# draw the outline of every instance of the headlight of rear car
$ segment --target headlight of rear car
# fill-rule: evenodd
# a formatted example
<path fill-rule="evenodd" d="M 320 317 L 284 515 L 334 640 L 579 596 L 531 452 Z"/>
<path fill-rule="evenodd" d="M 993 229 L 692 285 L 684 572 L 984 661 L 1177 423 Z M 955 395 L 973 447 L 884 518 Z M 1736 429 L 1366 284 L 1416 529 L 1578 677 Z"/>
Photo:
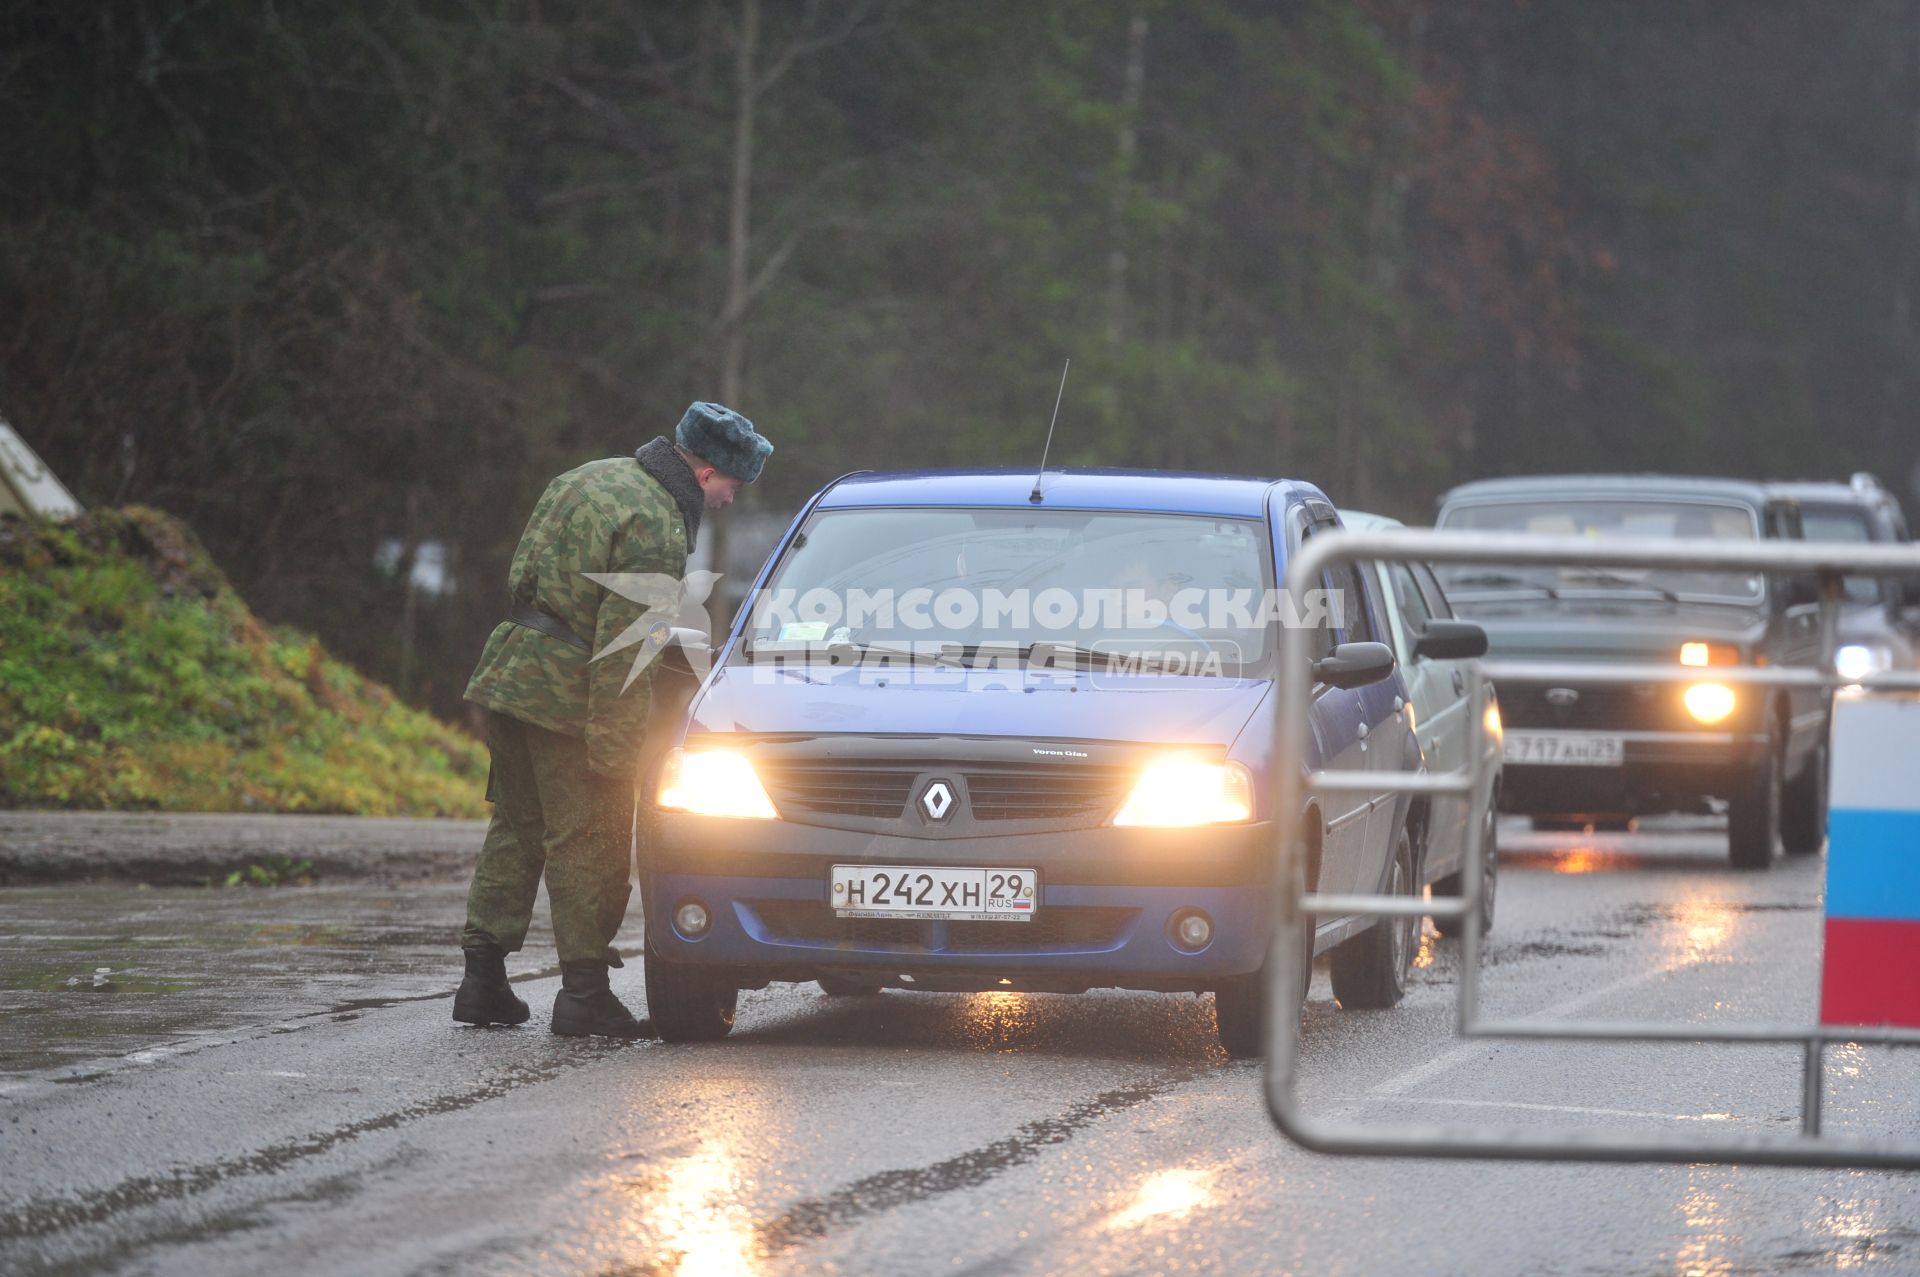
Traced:
<path fill-rule="evenodd" d="M 1683 702 L 1689 714 L 1697 721 L 1703 724 L 1719 723 L 1732 714 L 1737 704 L 1737 697 L 1732 688 L 1720 683 L 1697 683 L 1687 687 L 1683 694 Z"/>
<path fill-rule="evenodd" d="M 1877 644 L 1848 644 L 1840 647 L 1835 654 L 1835 670 L 1840 677 L 1856 680 L 1887 671 L 1892 665 L 1892 651 L 1888 646 Z"/>
<path fill-rule="evenodd" d="M 1143 772 L 1112 822 L 1117 826 L 1181 827 L 1246 822 L 1252 818 L 1252 781 L 1247 769 L 1239 764 L 1215 762 L 1197 757 L 1173 755 L 1154 760 Z"/>
<path fill-rule="evenodd" d="M 720 749 L 675 749 L 668 754 L 662 769 L 656 801 L 659 808 L 709 816 L 751 819 L 774 819 L 779 815 L 748 759 L 735 751 Z"/>

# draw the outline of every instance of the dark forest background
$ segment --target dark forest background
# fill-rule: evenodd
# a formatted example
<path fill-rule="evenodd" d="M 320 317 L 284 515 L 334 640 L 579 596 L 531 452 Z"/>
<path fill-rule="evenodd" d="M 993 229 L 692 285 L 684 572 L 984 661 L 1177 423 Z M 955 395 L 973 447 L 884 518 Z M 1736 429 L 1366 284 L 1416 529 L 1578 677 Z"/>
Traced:
<path fill-rule="evenodd" d="M 259 613 L 304 627 L 408 697 L 450 714 L 501 599 L 504 566 L 531 502 L 552 473 L 667 430 L 691 398 L 721 398 L 755 418 L 780 448 L 751 504 L 786 511 L 849 468 L 1034 462 L 1063 357 L 1073 357 L 1057 461 L 1305 476 L 1343 503 L 1423 521 L 1450 482 L 1500 472 L 1594 469 L 1833 477 L 1871 468 L 1912 503 L 1920 358 L 1913 298 L 1920 247 L 1920 2 L 1903 0 L 1594 3 L 1589 0 L 684 0 L 13 0 L 0 8 L 0 408 L 86 502 L 153 504 L 188 518 Z"/>

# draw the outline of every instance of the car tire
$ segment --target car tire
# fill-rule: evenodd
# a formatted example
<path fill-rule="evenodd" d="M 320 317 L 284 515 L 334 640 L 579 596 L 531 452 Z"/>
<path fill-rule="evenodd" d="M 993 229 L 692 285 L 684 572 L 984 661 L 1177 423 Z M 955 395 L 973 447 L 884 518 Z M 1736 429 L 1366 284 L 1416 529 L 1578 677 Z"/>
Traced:
<path fill-rule="evenodd" d="M 734 1027 L 738 990 L 727 978 L 706 968 L 671 962 L 649 951 L 645 958 L 645 983 L 648 1016 L 660 1038 L 667 1042 L 693 1042 L 714 1041 L 725 1037 Z"/>
<path fill-rule="evenodd" d="M 865 997 L 879 994 L 882 987 L 879 983 L 846 976 L 829 975 L 818 978 L 817 983 L 824 994 L 830 997 Z"/>
<path fill-rule="evenodd" d="M 1238 1059 L 1258 1059 L 1264 1056 L 1266 1037 L 1266 971 L 1264 967 L 1260 972 L 1228 979 L 1214 990 L 1215 1029 L 1219 1041 L 1230 1057 Z M 1314 951 L 1314 918 L 1304 914 L 1300 921 L 1302 931 L 1296 1006 L 1296 1015 L 1304 1008 L 1311 980 Z M 1307 840 L 1315 837 L 1319 831 L 1315 828 L 1302 834 Z M 1305 864 L 1304 854 L 1294 863 Z"/>
<path fill-rule="evenodd" d="M 1809 757 L 1800 775 L 1786 785 L 1783 793 L 1780 826 L 1783 849 L 1789 855 L 1808 855 L 1818 852 L 1825 842 L 1828 803 L 1829 762 L 1827 745 L 1823 740 Z"/>
<path fill-rule="evenodd" d="M 1498 879 L 1499 860 L 1497 836 L 1498 823 L 1495 804 L 1490 804 L 1486 816 L 1483 836 L 1485 849 L 1481 896 L 1480 935 L 1487 935 L 1493 925 Z M 1434 882 L 1434 895 L 1439 896 L 1457 896 L 1463 891 L 1462 873 L 1456 872 Z M 1434 919 L 1434 924 L 1440 935 L 1447 938 L 1458 938 L 1464 933 L 1465 919 Z"/>
<path fill-rule="evenodd" d="M 1331 972 L 1334 995 L 1345 1009 L 1386 1009 L 1398 1004 L 1405 992 L 1421 919 L 1415 915 L 1379 919 L 1374 925 L 1333 950 Z M 1416 876 L 1411 838 L 1403 824 L 1396 837 L 1388 885 L 1389 895 L 1414 898 Z"/>
<path fill-rule="evenodd" d="M 1771 868 L 1781 827 L 1782 791 L 1782 766 L 1779 748 L 1769 746 L 1765 760 L 1760 767 L 1743 779 L 1730 798 L 1728 822 L 1730 863 L 1737 869 L 1763 871 Z"/>
<path fill-rule="evenodd" d="M 1266 1035 L 1264 972 L 1230 979 L 1218 987 L 1213 994 L 1217 1038 L 1229 1056 L 1236 1059 L 1258 1059 L 1264 1055 Z"/>

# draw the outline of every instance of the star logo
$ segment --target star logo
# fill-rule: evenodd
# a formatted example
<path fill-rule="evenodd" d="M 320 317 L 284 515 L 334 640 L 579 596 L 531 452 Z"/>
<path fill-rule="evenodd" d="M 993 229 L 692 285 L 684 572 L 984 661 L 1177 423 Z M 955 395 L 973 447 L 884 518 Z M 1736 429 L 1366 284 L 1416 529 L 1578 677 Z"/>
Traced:
<path fill-rule="evenodd" d="M 673 641 L 675 627 L 692 629 L 707 636 L 713 632 L 705 604 L 722 574 L 696 569 L 683 579 L 656 573 L 585 573 L 586 578 L 624 599 L 642 605 L 641 615 L 591 658 L 592 663 L 637 645 L 622 692 L 626 691 L 655 657 Z M 695 674 L 704 678 L 710 656 L 707 647 L 685 647 Z"/>

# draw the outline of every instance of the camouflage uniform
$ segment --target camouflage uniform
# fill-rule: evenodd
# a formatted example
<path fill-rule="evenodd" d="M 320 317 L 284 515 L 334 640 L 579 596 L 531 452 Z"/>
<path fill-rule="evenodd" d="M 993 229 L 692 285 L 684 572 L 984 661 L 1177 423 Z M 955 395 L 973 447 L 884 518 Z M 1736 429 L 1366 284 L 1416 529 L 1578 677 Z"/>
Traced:
<path fill-rule="evenodd" d="M 548 633 L 509 620 L 495 627 L 467 690 L 466 698 L 489 708 L 494 813 L 474 872 L 462 945 L 497 945 L 511 953 L 523 945 L 540 877 L 547 877 L 558 956 L 563 963 L 608 958 L 628 901 L 635 783 L 651 702 L 651 665 L 623 691 L 635 648 L 626 648 L 594 662 L 647 608 L 586 578 L 585 573 L 653 573 L 681 579 L 691 545 L 689 512 L 637 459 L 627 457 L 591 462 L 557 477 L 541 496 L 509 569 L 511 602 L 556 617 L 592 648 L 585 652 Z"/>

